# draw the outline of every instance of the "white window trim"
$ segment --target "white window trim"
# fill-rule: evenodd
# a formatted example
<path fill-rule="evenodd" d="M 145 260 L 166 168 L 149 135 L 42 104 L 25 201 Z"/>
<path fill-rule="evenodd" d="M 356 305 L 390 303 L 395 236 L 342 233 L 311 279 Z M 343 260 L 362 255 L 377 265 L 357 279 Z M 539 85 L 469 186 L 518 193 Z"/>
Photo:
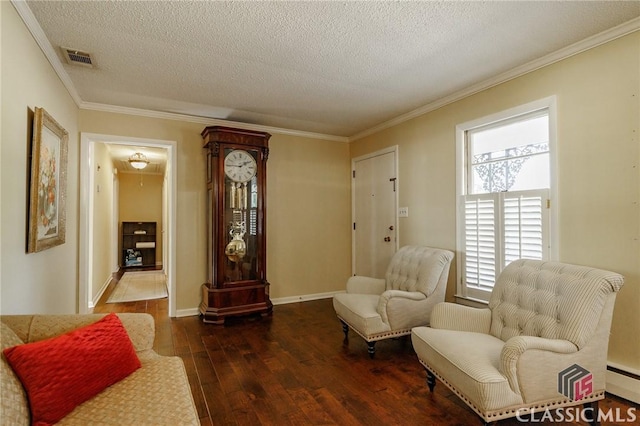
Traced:
<path fill-rule="evenodd" d="M 466 192 L 466 177 L 467 172 L 465 150 L 465 134 L 469 130 L 530 113 L 538 110 L 549 109 L 549 136 L 550 178 L 551 186 L 549 190 L 550 200 L 549 223 L 550 244 L 549 255 L 549 260 L 558 260 L 559 256 L 558 219 L 558 187 L 557 162 L 557 96 L 551 96 L 503 111 L 463 123 L 456 126 L 456 231 L 457 235 L 456 242 L 457 273 L 456 298 L 473 302 L 487 303 L 489 292 L 486 298 L 474 292 L 469 292 L 463 282 L 463 258 L 462 247 L 464 247 L 464 236 L 460 231 L 460 225 L 464 220 L 464 209 L 461 202 Z"/>

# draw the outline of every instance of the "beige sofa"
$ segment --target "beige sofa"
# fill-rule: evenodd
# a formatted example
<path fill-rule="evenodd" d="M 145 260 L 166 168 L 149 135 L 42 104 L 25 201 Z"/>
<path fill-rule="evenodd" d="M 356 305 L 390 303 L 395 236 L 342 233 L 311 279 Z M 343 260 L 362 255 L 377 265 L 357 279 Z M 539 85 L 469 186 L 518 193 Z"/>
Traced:
<path fill-rule="evenodd" d="M 78 406 L 57 424 L 62 425 L 122 425 L 126 424 L 147 425 L 200 425 L 183 362 L 179 357 L 160 356 L 152 349 L 155 336 L 155 327 L 153 317 L 143 313 L 124 313 L 118 315 L 131 340 L 142 367 L 121 381 L 103 390 L 100 394 Z M 33 342 L 56 336 L 93 323 L 105 316 L 100 314 L 81 315 L 30 315 L 0 316 L 0 350 L 23 343 Z M 3 355 L 0 364 L 0 425 L 30 425 L 29 407 L 26 393 Z"/>

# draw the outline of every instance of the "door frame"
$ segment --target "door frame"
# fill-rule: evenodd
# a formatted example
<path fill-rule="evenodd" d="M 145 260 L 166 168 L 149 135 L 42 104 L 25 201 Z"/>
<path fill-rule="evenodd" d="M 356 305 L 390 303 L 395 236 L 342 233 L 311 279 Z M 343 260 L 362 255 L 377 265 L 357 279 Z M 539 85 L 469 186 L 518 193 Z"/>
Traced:
<path fill-rule="evenodd" d="M 357 157 L 351 159 L 351 190 L 352 218 L 351 223 L 355 223 L 356 214 L 355 189 L 354 178 L 353 174 L 355 170 L 355 165 L 357 162 L 373 158 L 382 155 L 390 153 L 394 153 L 394 165 L 396 174 L 394 204 L 396 237 L 394 243 L 396 252 L 399 248 L 399 222 L 398 218 L 399 198 L 399 152 L 398 144 L 383 149 Z M 352 228 L 352 275 L 355 275 L 356 271 L 356 238 L 355 234 L 356 230 Z"/>
<path fill-rule="evenodd" d="M 80 140 L 80 197 L 79 204 L 80 208 L 79 217 L 80 221 L 79 232 L 79 268 L 78 313 L 87 313 L 92 307 L 93 302 L 89 288 L 92 276 L 94 192 L 92 189 L 95 185 L 92 169 L 95 162 L 95 144 L 99 143 L 140 146 L 163 148 L 167 150 L 167 162 L 166 173 L 169 186 L 167 190 L 167 209 L 168 217 L 162 218 L 166 225 L 167 243 L 163 248 L 168 260 L 168 265 L 164 266 L 167 276 L 169 317 L 176 317 L 176 235 L 177 157 L 177 141 L 98 134 L 82 132 Z M 117 235 L 117 228 L 112 233 Z"/>

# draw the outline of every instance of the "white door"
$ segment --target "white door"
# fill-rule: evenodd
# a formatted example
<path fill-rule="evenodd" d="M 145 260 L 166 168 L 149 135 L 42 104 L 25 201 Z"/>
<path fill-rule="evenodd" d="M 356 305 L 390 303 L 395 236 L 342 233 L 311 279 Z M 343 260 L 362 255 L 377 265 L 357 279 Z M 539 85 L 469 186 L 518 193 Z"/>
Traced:
<path fill-rule="evenodd" d="M 397 249 L 397 192 L 396 169 L 396 148 L 354 159 L 352 175 L 353 201 L 353 274 L 357 275 L 384 278 L 389 261 Z"/>

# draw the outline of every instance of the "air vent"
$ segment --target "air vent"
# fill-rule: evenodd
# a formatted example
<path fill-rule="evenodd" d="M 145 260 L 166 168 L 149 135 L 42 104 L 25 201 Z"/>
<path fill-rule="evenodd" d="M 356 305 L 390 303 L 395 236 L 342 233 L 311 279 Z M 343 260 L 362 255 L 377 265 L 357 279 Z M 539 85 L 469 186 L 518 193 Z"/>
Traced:
<path fill-rule="evenodd" d="M 81 51 L 74 49 L 62 47 L 62 51 L 66 59 L 67 63 L 74 65 L 78 65 L 86 67 L 93 68 L 94 67 L 92 59 L 89 53 Z"/>

